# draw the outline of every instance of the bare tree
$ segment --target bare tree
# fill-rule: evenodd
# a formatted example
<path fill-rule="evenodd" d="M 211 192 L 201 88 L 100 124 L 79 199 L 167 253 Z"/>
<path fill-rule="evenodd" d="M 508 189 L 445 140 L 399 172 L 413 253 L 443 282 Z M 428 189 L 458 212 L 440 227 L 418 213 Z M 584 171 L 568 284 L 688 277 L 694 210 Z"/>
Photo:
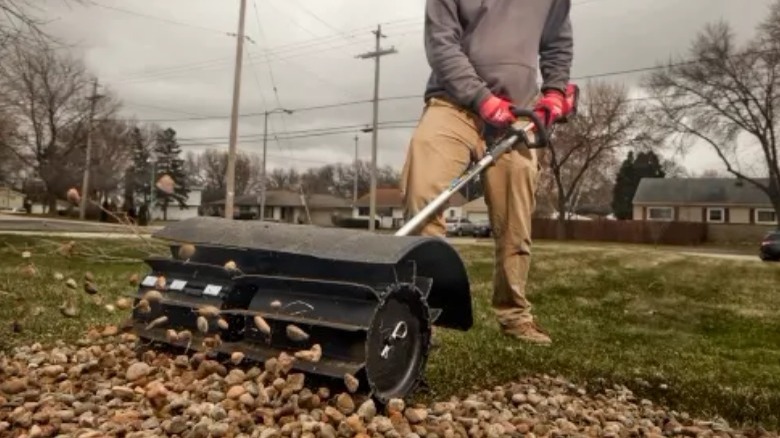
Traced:
<path fill-rule="evenodd" d="M 201 186 L 205 185 L 205 181 L 201 164 L 201 154 L 191 151 L 186 151 L 184 158 L 185 171 L 189 180 L 189 186 Z"/>
<path fill-rule="evenodd" d="M 553 145 L 547 150 L 543 159 L 550 174 L 550 184 L 554 187 L 556 208 L 558 215 L 557 233 L 559 238 L 565 238 L 568 220 L 574 211 L 582 193 L 594 188 L 603 169 L 613 169 L 618 163 L 617 155 L 620 150 L 642 140 L 637 137 L 638 119 L 637 106 L 630 101 L 624 86 L 604 83 L 590 83 L 583 90 L 583 94 L 579 104 L 577 116 L 558 128 Z"/>
<path fill-rule="evenodd" d="M 127 170 L 132 164 L 133 153 L 132 136 L 132 129 L 135 125 L 132 121 L 116 120 L 105 120 L 94 124 L 92 158 L 90 165 L 90 171 L 91 189 L 98 193 L 100 197 L 104 199 L 117 192 Z M 85 157 L 80 156 L 80 162 L 84 163 Z"/>
<path fill-rule="evenodd" d="M 18 128 L 14 120 L 0 109 L 0 184 L 20 188 L 26 167 L 13 152 L 11 148 L 18 140 Z"/>
<path fill-rule="evenodd" d="M 706 169 L 701 172 L 697 175 L 701 178 L 724 178 L 731 177 L 729 173 L 725 171 L 717 169 Z"/>
<path fill-rule="evenodd" d="M 673 160 L 669 159 L 662 162 L 662 168 L 666 177 L 669 178 L 683 178 L 690 177 L 692 174 L 684 165 Z"/>
<path fill-rule="evenodd" d="M 226 183 L 225 177 L 227 166 L 227 152 L 210 149 L 190 159 L 188 166 L 193 172 L 204 187 L 204 191 L 202 197 L 204 202 L 210 202 L 224 198 Z M 262 161 L 257 154 L 238 153 L 236 157 L 235 176 L 235 184 L 236 194 L 239 195 L 260 191 L 261 185 Z"/>
<path fill-rule="evenodd" d="M 78 176 L 85 166 L 82 156 L 85 147 L 91 91 L 91 79 L 82 63 L 58 52 L 41 41 L 36 44 L 13 44 L 0 61 L 0 96 L 4 101 L 13 124 L 17 127 L 17 135 L 14 142 L 2 145 L 6 152 L 10 151 L 23 163 L 31 168 L 36 176 L 42 180 L 48 195 L 49 206 L 54 208 L 57 197 L 63 197 L 66 191 L 81 180 Z M 104 91 L 104 97 L 95 102 L 95 119 L 110 119 L 118 107 L 117 101 Z"/>
<path fill-rule="evenodd" d="M 0 57 L 6 48 L 13 43 L 37 43 L 44 42 L 48 44 L 60 44 L 55 37 L 42 29 L 46 21 L 39 17 L 46 9 L 40 0 L 0 0 Z M 83 0 L 60 0 L 64 3 L 84 4 Z"/>
<path fill-rule="evenodd" d="M 690 47 L 688 61 L 670 62 L 666 67 L 648 75 L 644 84 L 654 98 L 659 126 L 669 131 L 676 140 L 683 141 L 693 138 L 701 141 L 717 154 L 730 174 L 749 182 L 766 194 L 773 205 L 780 225 L 780 168 L 778 164 L 778 139 L 776 107 L 780 98 L 779 84 L 780 72 L 780 2 L 774 2 L 764 22 L 759 25 L 753 38 L 743 47 L 737 47 L 734 35 L 728 24 L 721 22 L 707 25 L 697 36 Z M 752 174 L 742 165 L 746 162 L 759 167 L 758 171 Z"/>
<path fill-rule="evenodd" d="M 295 185 L 299 181 L 300 177 L 299 173 L 294 169 L 274 168 L 268 172 L 267 176 L 268 180 L 268 187 L 271 189 L 289 189 Z"/>

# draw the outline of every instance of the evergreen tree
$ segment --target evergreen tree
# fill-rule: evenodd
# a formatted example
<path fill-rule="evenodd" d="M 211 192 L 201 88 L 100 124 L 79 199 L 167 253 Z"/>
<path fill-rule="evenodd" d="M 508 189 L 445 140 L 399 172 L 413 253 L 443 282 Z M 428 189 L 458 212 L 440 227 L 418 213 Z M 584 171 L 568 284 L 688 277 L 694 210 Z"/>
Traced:
<path fill-rule="evenodd" d="M 133 161 L 127 173 L 126 188 L 126 193 L 134 199 L 138 198 L 143 199 L 146 204 L 150 201 L 152 178 L 152 166 L 150 161 L 151 151 L 145 138 L 140 128 L 136 126 L 131 130 L 130 139 L 131 145 L 133 149 Z"/>
<path fill-rule="evenodd" d="M 633 151 L 629 151 L 627 156 L 622 163 L 618 172 L 613 190 L 612 210 L 616 218 L 622 220 L 631 219 L 633 210 L 633 198 L 640 182 L 642 178 L 665 178 L 665 173 L 663 167 L 658 157 L 653 151 L 641 152 L 634 157 Z"/>
<path fill-rule="evenodd" d="M 615 184 L 613 188 L 613 197 L 611 205 L 613 213 L 617 219 L 622 220 L 630 219 L 632 216 L 632 199 L 634 194 L 633 183 L 633 172 L 634 156 L 633 151 L 629 151 L 627 156 L 622 162 L 617 175 Z"/>
<path fill-rule="evenodd" d="M 657 155 L 651 151 L 646 152 L 642 152 L 638 154 L 634 163 L 634 171 L 639 177 L 637 184 L 641 178 L 664 178 L 666 175 L 661 161 Z"/>
<path fill-rule="evenodd" d="M 167 208 L 173 201 L 177 202 L 180 208 L 186 208 L 189 191 L 185 170 L 185 163 L 181 155 L 182 150 L 176 138 L 176 132 L 171 127 L 157 133 L 154 150 L 156 155 L 155 181 L 159 181 L 166 175 L 172 179 L 175 185 L 172 194 L 155 187 L 155 195 L 156 205 L 162 208 L 164 220 L 167 220 Z"/>

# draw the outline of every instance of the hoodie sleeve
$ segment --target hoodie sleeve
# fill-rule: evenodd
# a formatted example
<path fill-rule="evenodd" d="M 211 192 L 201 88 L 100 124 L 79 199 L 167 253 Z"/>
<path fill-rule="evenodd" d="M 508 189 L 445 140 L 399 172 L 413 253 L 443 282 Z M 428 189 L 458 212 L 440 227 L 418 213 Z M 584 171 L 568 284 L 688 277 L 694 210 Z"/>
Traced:
<path fill-rule="evenodd" d="M 573 57 L 573 33 L 570 18 L 571 0 L 553 0 L 540 43 L 540 70 L 542 77 L 542 91 L 549 89 L 557 89 L 564 93 L 570 78 L 570 73 Z"/>
<path fill-rule="evenodd" d="M 480 102 L 491 93 L 485 82 L 477 74 L 473 66 L 462 49 L 461 42 L 462 30 L 458 17 L 458 9 L 457 0 L 426 0 L 425 23 L 425 46 L 427 58 L 434 74 L 449 95 L 458 101 L 461 105 L 477 110 Z"/>

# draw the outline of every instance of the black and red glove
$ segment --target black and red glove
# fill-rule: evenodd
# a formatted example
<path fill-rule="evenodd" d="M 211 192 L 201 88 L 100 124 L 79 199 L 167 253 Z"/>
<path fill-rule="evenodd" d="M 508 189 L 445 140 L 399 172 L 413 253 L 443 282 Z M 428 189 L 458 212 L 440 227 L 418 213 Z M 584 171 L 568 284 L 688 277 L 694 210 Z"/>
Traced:
<path fill-rule="evenodd" d="M 550 126 L 563 116 L 567 110 L 566 107 L 567 104 L 565 94 L 556 89 L 547 89 L 534 107 L 534 111 L 547 128 Z"/>
<path fill-rule="evenodd" d="M 493 95 L 491 95 L 480 104 L 479 111 L 480 116 L 488 123 L 494 126 L 501 128 L 505 127 L 516 121 L 516 118 L 510 109 L 512 105 L 510 101 Z"/>

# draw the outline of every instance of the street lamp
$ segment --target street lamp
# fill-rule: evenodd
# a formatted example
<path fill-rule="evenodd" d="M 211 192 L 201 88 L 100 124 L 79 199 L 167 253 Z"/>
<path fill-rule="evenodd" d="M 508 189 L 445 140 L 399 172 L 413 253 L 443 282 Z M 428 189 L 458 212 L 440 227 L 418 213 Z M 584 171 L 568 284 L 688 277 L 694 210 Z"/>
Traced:
<path fill-rule="evenodd" d="M 263 136 L 262 177 L 261 175 L 262 188 L 260 212 L 260 220 L 263 221 L 265 216 L 266 186 L 267 187 L 266 181 L 267 143 L 268 118 L 269 114 L 280 113 L 293 114 L 292 110 L 281 108 L 276 108 L 272 110 L 264 112 L 264 131 Z"/>

